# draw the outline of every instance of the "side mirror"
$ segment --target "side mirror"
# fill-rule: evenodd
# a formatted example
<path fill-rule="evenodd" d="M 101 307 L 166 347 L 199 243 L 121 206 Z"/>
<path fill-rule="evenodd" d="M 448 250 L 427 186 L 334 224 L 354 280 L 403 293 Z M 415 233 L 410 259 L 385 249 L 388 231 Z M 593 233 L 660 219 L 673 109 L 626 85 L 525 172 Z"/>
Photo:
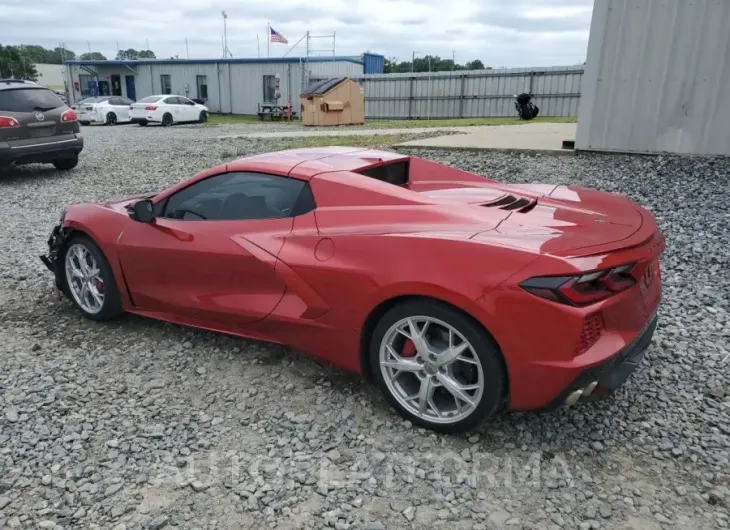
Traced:
<path fill-rule="evenodd" d="M 154 210 L 152 201 L 148 199 L 144 199 L 136 202 L 132 207 L 130 217 L 135 220 L 139 222 L 146 223 L 150 223 L 154 218 Z"/>

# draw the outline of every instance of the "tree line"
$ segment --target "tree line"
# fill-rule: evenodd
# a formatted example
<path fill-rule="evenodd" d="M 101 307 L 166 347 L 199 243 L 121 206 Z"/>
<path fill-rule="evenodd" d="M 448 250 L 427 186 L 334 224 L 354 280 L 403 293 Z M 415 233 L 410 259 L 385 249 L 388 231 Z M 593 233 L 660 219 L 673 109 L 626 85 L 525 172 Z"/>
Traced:
<path fill-rule="evenodd" d="M 462 64 L 456 63 L 451 59 L 444 59 L 438 56 L 427 55 L 422 57 L 418 57 L 411 61 L 400 61 L 394 57 L 385 59 L 384 73 L 397 73 L 420 72 L 436 72 L 466 70 L 476 70 L 491 69 L 491 67 L 485 67 L 481 60 L 477 59 Z"/>
<path fill-rule="evenodd" d="M 38 75 L 34 64 L 61 64 L 67 60 L 107 60 L 106 56 L 97 51 L 82 53 L 78 55 L 74 52 L 64 47 L 57 47 L 49 49 L 39 45 L 28 45 L 16 46 L 10 45 L 4 46 L 0 43 L 0 78 L 12 78 L 36 80 Z M 153 59 L 157 57 L 152 50 L 138 50 L 130 48 L 125 50 L 118 50 L 115 60 Z"/>

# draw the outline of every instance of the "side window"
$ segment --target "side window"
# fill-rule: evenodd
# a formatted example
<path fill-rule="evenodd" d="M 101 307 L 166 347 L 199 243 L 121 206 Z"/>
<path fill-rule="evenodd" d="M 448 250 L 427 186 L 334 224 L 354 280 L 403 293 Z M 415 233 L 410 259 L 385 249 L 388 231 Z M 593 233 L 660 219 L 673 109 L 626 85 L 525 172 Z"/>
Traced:
<path fill-rule="evenodd" d="M 120 104 L 123 105 L 130 105 L 134 103 L 131 99 L 125 98 L 119 98 L 121 102 Z"/>
<path fill-rule="evenodd" d="M 176 97 L 169 97 L 164 100 L 165 105 L 166 104 L 173 105 L 179 104 L 179 99 Z"/>
<path fill-rule="evenodd" d="M 113 106 L 118 106 L 123 105 L 121 98 L 117 97 L 113 97 L 109 99 L 109 104 Z"/>
<path fill-rule="evenodd" d="M 178 103 L 180 104 L 189 105 L 193 105 L 194 103 L 190 100 L 188 98 L 182 97 L 178 97 Z"/>
<path fill-rule="evenodd" d="M 309 212 L 315 208 L 314 198 L 307 182 L 285 177 L 249 172 L 239 172 L 217 175 L 198 182 L 176 193 L 167 200 L 163 210 L 163 217 L 187 220 L 232 220 L 275 219 L 291 217 Z"/>

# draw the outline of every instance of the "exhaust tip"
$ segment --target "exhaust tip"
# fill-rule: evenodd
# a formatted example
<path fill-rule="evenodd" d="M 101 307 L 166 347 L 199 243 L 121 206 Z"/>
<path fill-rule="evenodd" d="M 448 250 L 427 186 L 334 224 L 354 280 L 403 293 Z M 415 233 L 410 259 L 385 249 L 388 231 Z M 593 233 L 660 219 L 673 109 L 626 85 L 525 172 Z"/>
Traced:
<path fill-rule="evenodd" d="M 583 389 L 578 389 L 569 394 L 565 401 L 565 405 L 571 406 L 575 404 L 581 397 L 583 394 Z"/>
<path fill-rule="evenodd" d="M 597 386 L 598 385 L 598 381 L 593 381 L 588 385 L 584 388 L 583 392 L 582 397 L 586 397 L 591 395 Z"/>

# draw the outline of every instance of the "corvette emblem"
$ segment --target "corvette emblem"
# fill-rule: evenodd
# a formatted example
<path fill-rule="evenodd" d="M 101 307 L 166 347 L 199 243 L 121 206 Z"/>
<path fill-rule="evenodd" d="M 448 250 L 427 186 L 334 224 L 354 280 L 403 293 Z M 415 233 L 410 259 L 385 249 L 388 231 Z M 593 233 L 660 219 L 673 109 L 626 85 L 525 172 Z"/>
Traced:
<path fill-rule="evenodd" d="M 45 117 L 45 115 L 41 112 L 36 112 L 35 115 L 34 115 L 37 121 L 44 121 Z"/>

